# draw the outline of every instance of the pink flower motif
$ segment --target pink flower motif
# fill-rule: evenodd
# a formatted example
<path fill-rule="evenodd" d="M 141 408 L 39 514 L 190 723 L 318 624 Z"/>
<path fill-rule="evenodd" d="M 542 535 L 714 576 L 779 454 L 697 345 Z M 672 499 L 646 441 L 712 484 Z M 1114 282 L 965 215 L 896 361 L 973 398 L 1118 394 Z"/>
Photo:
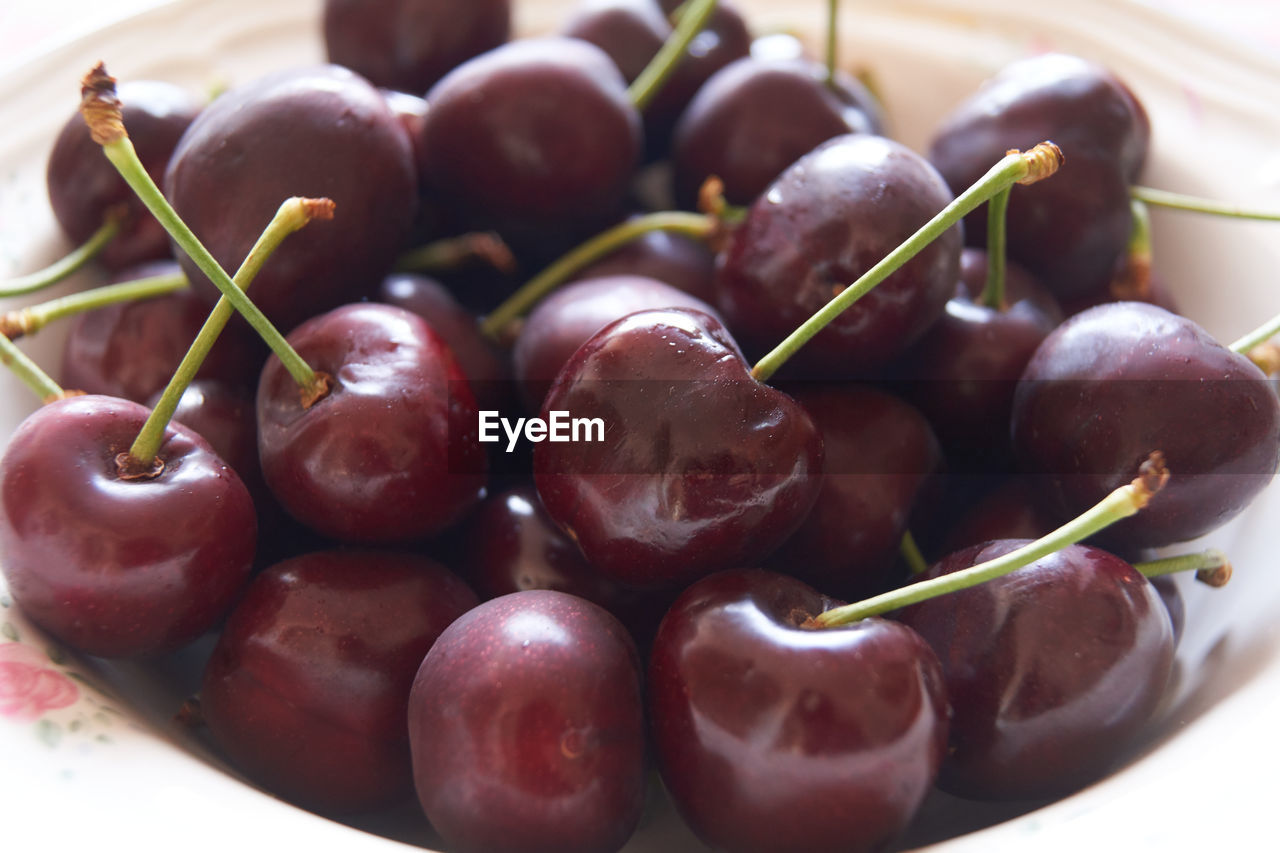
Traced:
<path fill-rule="evenodd" d="M 50 667 L 47 658 L 35 649 L 18 643 L 2 643 L 0 647 L 0 716 L 22 721 L 36 720 L 47 711 L 67 707 L 76 701 L 80 693 L 75 683 L 60 672 Z"/>

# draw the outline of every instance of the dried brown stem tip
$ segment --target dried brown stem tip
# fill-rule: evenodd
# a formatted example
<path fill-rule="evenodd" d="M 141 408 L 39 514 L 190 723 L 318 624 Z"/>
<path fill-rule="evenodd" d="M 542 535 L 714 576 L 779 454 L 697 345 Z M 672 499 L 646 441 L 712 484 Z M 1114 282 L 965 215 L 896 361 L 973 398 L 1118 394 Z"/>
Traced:
<path fill-rule="evenodd" d="M 1224 560 L 1221 565 L 1214 567 L 1198 570 L 1195 575 L 1196 580 L 1212 587 L 1217 588 L 1225 586 L 1231 578 L 1233 573 L 1233 568 L 1231 564 Z"/>
<path fill-rule="evenodd" d="M 308 221 L 328 221 L 334 218 L 336 205 L 330 198 L 301 198 Z"/>
<path fill-rule="evenodd" d="M 1269 341 L 1258 345 L 1248 352 L 1247 357 L 1268 377 L 1280 375 L 1280 343 Z"/>
<path fill-rule="evenodd" d="M 34 323 L 34 316 L 28 307 L 8 312 L 0 316 L 0 333 L 12 341 L 21 338 L 30 332 Z"/>
<path fill-rule="evenodd" d="M 103 146 L 127 137 L 122 120 L 121 105 L 116 92 L 116 80 L 107 74 L 103 63 L 99 62 L 82 80 L 80 110 L 88 126 L 94 142 Z"/>
<path fill-rule="evenodd" d="M 1137 492 L 1139 508 L 1145 507 L 1148 501 L 1166 485 L 1170 477 L 1162 452 L 1157 450 L 1152 452 L 1139 468 L 1138 477 L 1131 483 Z"/>
<path fill-rule="evenodd" d="M 1045 141 L 1022 153 L 1025 162 L 1028 168 L 1027 174 L 1016 182 L 1023 185 L 1030 185 L 1050 176 L 1057 172 L 1064 162 L 1065 158 L 1060 148 L 1051 141 Z M 1008 154 L 1018 154 L 1017 149 L 1006 152 Z"/>
<path fill-rule="evenodd" d="M 308 387 L 300 388 L 300 399 L 303 410 L 310 408 L 322 399 L 328 395 L 333 385 L 333 379 L 328 373 L 316 370 L 314 374 L 314 382 Z"/>

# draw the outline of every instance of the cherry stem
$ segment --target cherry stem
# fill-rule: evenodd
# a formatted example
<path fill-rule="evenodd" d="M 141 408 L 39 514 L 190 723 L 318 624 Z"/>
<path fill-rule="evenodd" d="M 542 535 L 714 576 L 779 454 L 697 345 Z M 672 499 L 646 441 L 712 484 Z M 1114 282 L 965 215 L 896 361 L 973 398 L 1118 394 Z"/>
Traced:
<path fill-rule="evenodd" d="M 164 439 L 164 433 L 186 389 L 194 378 L 234 311 L 231 301 L 224 295 L 217 302 L 173 375 L 129 450 L 127 465 L 136 470 L 151 470 Z M 293 197 L 284 202 L 236 272 L 233 281 L 237 290 L 247 289 L 266 261 L 287 236 L 300 229 L 313 219 L 331 219 L 333 214 L 333 202 L 327 199 L 308 199 Z M 323 374 L 315 374 L 323 381 L 328 382 Z"/>
<path fill-rule="evenodd" d="M 1012 187 L 1008 187 L 994 195 L 988 203 L 988 224 L 987 253 L 988 271 L 985 285 L 979 299 L 979 303 L 996 311 L 1004 312 L 1007 308 L 1006 293 L 1007 211 Z"/>
<path fill-rule="evenodd" d="M 1256 348 L 1263 346 L 1273 337 L 1280 333 L 1280 315 L 1276 315 L 1258 328 L 1234 342 L 1228 348 L 1232 351 L 1239 354 L 1248 355 Z"/>
<path fill-rule="evenodd" d="M 1132 564 L 1134 568 L 1146 577 L 1151 578 L 1188 571 L 1194 571 L 1198 581 L 1213 587 L 1225 586 L 1232 576 L 1233 570 L 1228 558 L 1223 552 L 1217 549 L 1210 549 L 1200 552 L 1164 558 Z"/>
<path fill-rule="evenodd" d="M 11 341 L 7 336 L 0 334 L 0 362 L 10 369 L 26 386 L 45 403 L 65 396 L 63 389 L 46 373 Z"/>
<path fill-rule="evenodd" d="M 283 336 L 252 301 L 236 285 L 170 205 L 142 165 L 122 123 L 114 79 L 109 76 L 100 62 L 83 80 L 81 109 L 94 141 L 101 145 L 108 159 L 178 245 L 258 333 L 297 383 L 305 389 L 316 388 L 320 383 L 316 374 L 288 343 Z"/>
<path fill-rule="evenodd" d="M 916 232 L 867 271 L 855 282 L 843 290 L 755 364 L 751 375 L 764 383 L 798 350 L 844 311 L 908 261 L 968 213 L 1015 183 L 1030 184 L 1052 175 L 1063 162 L 1062 152 L 1051 142 L 1042 142 L 1026 152 L 1011 151 L 972 186 L 958 196 Z"/>
<path fill-rule="evenodd" d="M 1280 375 L 1280 343 L 1273 341 L 1268 341 L 1251 348 L 1244 354 L 1268 377 Z"/>
<path fill-rule="evenodd" d="M 1280 212 L 1243 207 L 1224 203 L 1215 200 L 1140 186 L 1131 186 L 1130 191 L 1131 197 L 1151 206 L 1234 218 L 1267 221 L 1280 221 Z"/>
<path fill-rule="evenodd" d="M 678 23 L 664 44 L 628 88 L 627 97 L 638 111 L 643 112 L 657 94 L 681 61 L 689 45 L 710 19 L 717 5 L 717 0 L 691 0 L 679 9 Z"/>
<path fill-rule="evenodd" d="M 0 283 L 0 298 L 23 295 L 41 290 L 66 278 L 81 268 L 100 253 L 120 232 L 124 218 L 123 209 L 113 208 L 107 211 L 102 224 L 87 241 L 57 261 L 40 270 Z"/>
<path fill-rule="evenodd" d="M 900 554 L 913 576 L 921 574 L 928 570 L 929 566 L 910 530 L 905 530 L 902 536 L 899 547 Z"/>
<path fill-rule="evenodd" d="M 509 248 L 496 232 L 477 232 L 437 240 L 403 254 L 396 261 L 396 269 L 405 272 L 441 272 L 455 270 L 473 261 L 480 261 L 503 273 L 513 273 L 516 268 L 516 261 Z"/>
<path fill-rule="evenodd" d="M 1109 290 L 1112 298 L 1119 301 L 1146 300 L 1150 299 L 1151 283 L 1152 248 L 1150 213 L 1147 204 L 1133 197 L 1130 203 L 1133 227 L 1120 267 L 1110 284 Z"/>
<path fill-rule="evenodd" d="M 839 0 L 828 0 L 827 9 L 826 54 L 826 86 L 834 91 L 837 87 L 836 78 L 837 68 L 838 40 L 837 36 L 838 28 L 838 20 Z"/>
<path fill-rule="evenodd" d="M 590 264 L 642 236 L 647 233 L 658 231 L 683 234 L 696 239 L 708 240 L 720 229 L 718 218 L 699 214 L 671 211 L 648 214 L 622 223 L 588 240 L 561 257 L 524 285 L 487 316 L 480 324 L 481 332 L 493 340 L 499 340 L 509 324 L 520 317 L 542 298 Z"/>
<path fill-rule="evenodd" d="M 1169 474 L 1161 454 L 1157 450 L 1142 464 L 1137 478 L 1106 496 L 1100 502 L 1071 521 L 1041 538 L 999 557 L 957 572 L 922 581 L 851 604 L 829 610 L 809 620 L 805 627 L 820 628 L 836 627 L 892 611 L 948 593 L 962 590 L 1001 577 L 1094 534 L 1117 521 L 1138 513 L 1167 482 Z"/>
<path fill-rule="evenodd" d="M 91 289 L 8 312 L 0 316 L 0 332 L 12 339 L 34 334 L 53 321 L 118 303 L 147 299 L 169 294 L 187 287 L 189 282 L 183 273 L 176 273 L 138 279 Z"/>

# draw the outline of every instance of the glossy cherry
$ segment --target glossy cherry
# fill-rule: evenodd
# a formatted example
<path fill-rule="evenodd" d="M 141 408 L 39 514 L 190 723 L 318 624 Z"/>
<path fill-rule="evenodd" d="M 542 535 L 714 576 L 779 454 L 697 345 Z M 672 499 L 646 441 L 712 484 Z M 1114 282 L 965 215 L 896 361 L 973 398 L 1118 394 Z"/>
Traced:
<path fill-rule="evenodd" d="M 378 86 L 419 94 L 425 91 L 448 71 L 470 58 L 507 42 L 511 30 L 511 8 L 508 0 L 325 0 L 322 21 L 324 39 L 329 61 L 350 68 Z"/>
<path fill-rule="evenodd" d="M 645 786 L 645 731 L 639 658 L 622 624 L 597 605 L 564 593 L 534 589 L 491 600 L 464 614 L 441 635 L 419 668 L 409 700 L 409 728 L 416 790 L 426 815 L 452 851 L 614 851 L 627 841 L 640 818 Z"/>
<path fill-rule="evenodd" d="M 194 433 L 176 423 L 168 426 L 158 458 L 164 467 L 157 476 L 124 480 L 117 469 L 117 455 L 127 453 L 149 413 L 138 403 L 88 394 L 48 403 L 26 419 L 11 438 L 0 462 L 0 559 L 10 591 L 23 611 L 58 639 L 77 650 L 104 657 L 152 655 L 174 649 L 207 631 L 224 615 L 247 580 L 253 560 L 256 524 L 252 500 L 239 477 Z"/>
<path fill-rule="evenodd" d="M 437 534 L 455 522 L 479 500 L 486 480 L 484 452 L 478 442 L 478 412 L 467 383 L 444 342 L 415 314 L 386 304 L 347 305 L 309 321 L 289 335 L 289 342 L 314 369 L 331 375 L 334 384 L 328 395 L 304 409 L 297 386 L 275 356 L 265 366 L 258 391 L 259 449 L 264 475 L 273 493 L 293 516 L 324 535 L 347 541 L 366 543 L 408 542 Z"/>
<path fill-rule="evenodd" d="M 909 516 L 924 484 L 942 462 L 941 451 L 927 420 L 911 404 L 867 386 L 849 385 L 801 386 L 792 393 L 814 420 L 823 436 L 824 456 L 821 493 L 806 520 L 767 562 L 770 566 L 847 600 L 866 597 L 900 584 L 893 572 Z"/>
<path fill-rule="evenodd" d="M 1055 179 L 1027 187 L 1015 187 L 1010 197 L 1008 234 L 1010 255 L 1032 270 L 1060 299 L 1103 289 L 1126 246 L 1132 226 L 1128 189 L 1145 162 L 1150 136 L 1149 122 L 1141 105 L 1128 88 L 1109 71 L 1082 58 L 1050 53 L 1011 63 L 943 121 L 930 147 L 929 157 L 956 193 L 970 185 L 1010 148 L 1024 149 L 1046 139 L 1056 142 L 1066 159 Z M 986 238 L 985 213 L 979 211 L 966 219 L 967 237 L 972 245 L 982 245 Z"/>
<path fill-rule="evenodd" d="M 901 144 L 876 136 L 860 134 L 834 137 L 794 163 L 753 203 L 744 222 L 734 231 L 717 264 L 718 305 L 731 330 L 751 353 L 771 348 L 952 201 L 944 181 L 928 163 Z M 796 354 L 788 368 L 809 375 L 854 377 L 878 370 L 920 337 L 943 311 L 956 286 L 962 238 L 958 225 L 944 234 L 831 323 Z"/>
<path fill-rule="evenodd" d="M 1135 476 L 1138 466 L 1152 450 L 1161 450 L 1173 475 L 1170 482 L 1142 513 L 1113 525 L 1103 534 L 1106 542 L 1125 549 L 1160 546 L 1201 536 L 1240 512 L 1271 479 L 1280 463 L 1280 402 L 1260 370 L 1245 357 L 1223 347 L 1196 323 L 1149 304 L 1128 302 L 1098 306 L 1068 320 L 1040 344 L 1017 388 L 1012 417 L 1013 444 L 1021 467 L 1039 477 L 1041 502 L 1056 521 L 1071 518 Z"/>
<path fill-rule="evenodd" d="M 809 415 L 790 397 L 755 380 L 732 339 L 718 320 L 688 308 L 636 312 L 605 327 L 580 348 L 565 365 L 543 404 L 543 411 L 564 410 L 576 418 L 602 418 L 604 442 L 544 443 L 535 446 L 534 469 L 538 491 L 550 515 L 575 539 L 588 561 L 605 575 L 631 585 L 674 586 L 724 568 L 764 558 L 796 529 L 810 509 L 820 486 L 821 438 Z"/>
<path fill-rule="evenodd" d="M 716 848 L 743 851 L 812 850 L 880 850 L 902 831 L 932 786 L 947 740 L 948 705 L 938 661 L 924 640 L 903 625 L 876 618 L 842 629 L 808 630 L 799 625 L 836 604 L 796 579 L 757 570 L 723 572 L 697 582 L 676 601 L 659 628 L 648 670 L 649 707 L 655 747 L 664 782 L 681 814 L 703 841 Z"/>
<path fill-rule="evenodd" d="M 944 789 L 963 796 L 986 799 L 1029 799 L 1067 794 L 1101 775 L 1114 764 L 1154 712 L 1168 681 L 1173 658 L 1173 636 L 1168 614 L 1155 590 L 1130 564 L 1100 549 L 1072 545 L 1002 578 L 906 608 L 898 618 L 921 634 L 939 655 L 954 713 L 948 750 L 939 781 Z M 950 555 L 928 572 L 927 577 L 954 572 L 1013 550 L 1027 540 L 1001 540 L 973 546 Z"/>
<path fill-rule="evenodd" d="M 92 140 L 84 120 L 78 112 L 67 120 L 54 144 L 47 167 L 46 181 L 52 210 L 65 234 L 75 243 L 83 243 L 102 225 L 108 210 L 120 204 L 125 206 L 127 221 L 122 230 L 99 255 L 100 262 L 109 270 L 120 270 L 145 261 L 167 259 L 171 254 L 168 236 L 103 155 L 100 146 Z M 144 167 L 156 182 L 160 182 L 179 139 L 200 110 L 200 105 L 182 89 L 169 83 L 137 80 L 121 83 L 117 90 L 122 106 L 122 118 Z"/>
<path fill-rule="evenodd" d="M 631 275 L 619 275 L 574 282 L 560 288 L 539 303 L 523 324 L 512 351 L 514 373 L 527 408 L 538 413 L 547 392 L 563 366 L 580 346 L 606 325 L 636 311 L 663 308 L 688 308 L 715 315 L 715 310 L 702 300 L 654 279 Z"/>
<path fill-rule="evenodd" d="M 730 204 L 750 205 L 783 171 L 822 142 L 847 133 L 879 133 L 878 108 L 868 91 L 850 75 L 838 74 L 836 87 L 828 85 L 826 67 L 807 59 L 767 61 L 745 56 L 719 70 L 701 87 L 675 125 L 672 150 L 677 200 L 684 206 L 695 206 L 702 183 L 712 174 L 723 181 L 725 198 Z"/>
<path fill-rule="evenodd" d="M 471 227 L 497 229 L 512 247 L 551 257 L 618 217 L 640 155 L 640 116 L 627 98 L 624 80 L 608 57 L 595 46 L 576 39 L 548 37 L 515 41 L 459 65 L 428 91 L 429 110 L 424 118 L 417 151 L 418 163 L 428 190 L 463 216 Z"/>
<path fill-rule="evenodd" d="M 395 804 L 412 795 L 406 708 L 411 684 L 423 657 L 446 626 L 477 603 L 476 595 L 454 574 L 424 557 L 389 552 L 331 551 L 308 554 L 276 564 L 257 576 L 233 612 L 206 667 L 201 692 L 201 714 L 222 753 L 271 792 L 323 813 L 350 813 Z"/>
<path fill-rule="evenodd" d="M 904 394 L 925 413 L 951 458 L 994 471 L 1011 466 L 1008 426 L 1016 384 L 1036 348 L 1062 320 L 1062 313 L 1052 295 L 1023 269 L 1011 264 L 1006 269 L 1006 306 L 997 309 L 979 301 L 987 274 L 987 256 L 984 250 L 966 249 L 961 256 L 961 282 L 941 317 L 892 369 Z"/>
<path fill-rule="evenodd" d="M 283 199 L 298 195 L 330 198 L 337 204 L 334 222 L 315 222 L 281 246 L 253 283 L 252 298 L 267 316 L 286 331 L 307 318 L 363 296 L 388 271 L 408 232 L 417 203 L 417 178 L 407 135 L 377 89 L 349 70 L 334 66 L 311 66 L 273 73 L 232 89 L 215 100 L 187 130 L 171 160 L 164 183 L 166 197 L 225 270 L 237 268 Z M 195 286 L 212 302 L 218 292 L 188 260 L 182 263 Z"/>
<path fill-rule="evenodd" d="M 658 280 L 709 303 L 715 300 L 713 284 L 715 257 L 705 243 L 672 232 L 651 231 L 577 272 L 577 279 L 587 279 L 618 275 L 642 276 Z"/>

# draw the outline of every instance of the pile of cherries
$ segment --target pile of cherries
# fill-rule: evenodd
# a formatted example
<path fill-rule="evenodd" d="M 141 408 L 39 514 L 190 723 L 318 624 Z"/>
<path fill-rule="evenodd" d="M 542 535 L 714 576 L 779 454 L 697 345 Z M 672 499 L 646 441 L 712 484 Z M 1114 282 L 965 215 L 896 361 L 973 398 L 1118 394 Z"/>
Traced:
<path fill-rule="evenodd" d="M 1045 800 L 1075 791 L 1106 774 L 1153 716 L 1168 682 L 1181 622 L 1177 590 L 1148 551 L 1200 536 L 1241 512 L 1280 464 L 1280 402 L 1250 354 L 1254 340 L 1225 347 L 1174 310 L 1149 272 L 1131 189 L 1141 174 L 1151 129 L 1140 102 L 1116 76 L 1087 60 L 1054 54 L 1020 60 L 984 85 L 939 126 L 926 157 L 885 136 L 880 104 L 864 84 L 810 57 L 797 41 L 756 39 L 729 0 L 582 0 L 557 35 L 511 41 L 507 0 L 327 0 L 324 36 L 333 65 L 288 69 L 229 90 L 204 106 L 165 83 L 86 78 L 84 118 L 74 115 L 56 140 L 47 183 L 58 222 L 74 242 L 103 238 L 96 260 L 116 282 L 168 281 L 170 293 L 106 304 L 70 322 L 60 378 L 31 380 L 50 399 L 10 439 L 0 464 L 0 567 L 24 613 L 61 641 L 92 656 L 151 658 L 220 631 L 193 712 L 226 759 L 264 789 L 327 816 L 396 807 L 414 793 L 448 850 L 616 850 L 632 836 L 645 808 L 653 764 L 680 815 L 706 844 L 730 850 L 879 850 L 901 835 L 933 787 L 982 800 Z M 970 588 L 848 614 L 843 603 L 962 575 L 1135 489 L 1142 498 L 1092 539 Z M 481 416 L 600 419 L 602 440 L 482 441 Z M 128 141 L 207 259 L 149 213 L 160 204 L 125 185 Z M 176 371 L 219 297 L 259 309 L 261 318 L 232 319 L 204 360 Z M 296 196 L 333 201 L 274 246 L 262 234 L 283 201 Z M 976 184 L 990 200 L 927 241 L 908 242 Z M 795 330 L 842 293 L 849 307 L 797 346 Z M 1026 173 L 1017 150 L 1052 159 L 1059 174 L 1007 189 Z M 866 287 L 864 276 L 904 243 L 914 254 Z M 7 315 L 0 325 L 11 338 L 36 327 Z M 1024 169 L 992 184 L 993 166 Z"/>

